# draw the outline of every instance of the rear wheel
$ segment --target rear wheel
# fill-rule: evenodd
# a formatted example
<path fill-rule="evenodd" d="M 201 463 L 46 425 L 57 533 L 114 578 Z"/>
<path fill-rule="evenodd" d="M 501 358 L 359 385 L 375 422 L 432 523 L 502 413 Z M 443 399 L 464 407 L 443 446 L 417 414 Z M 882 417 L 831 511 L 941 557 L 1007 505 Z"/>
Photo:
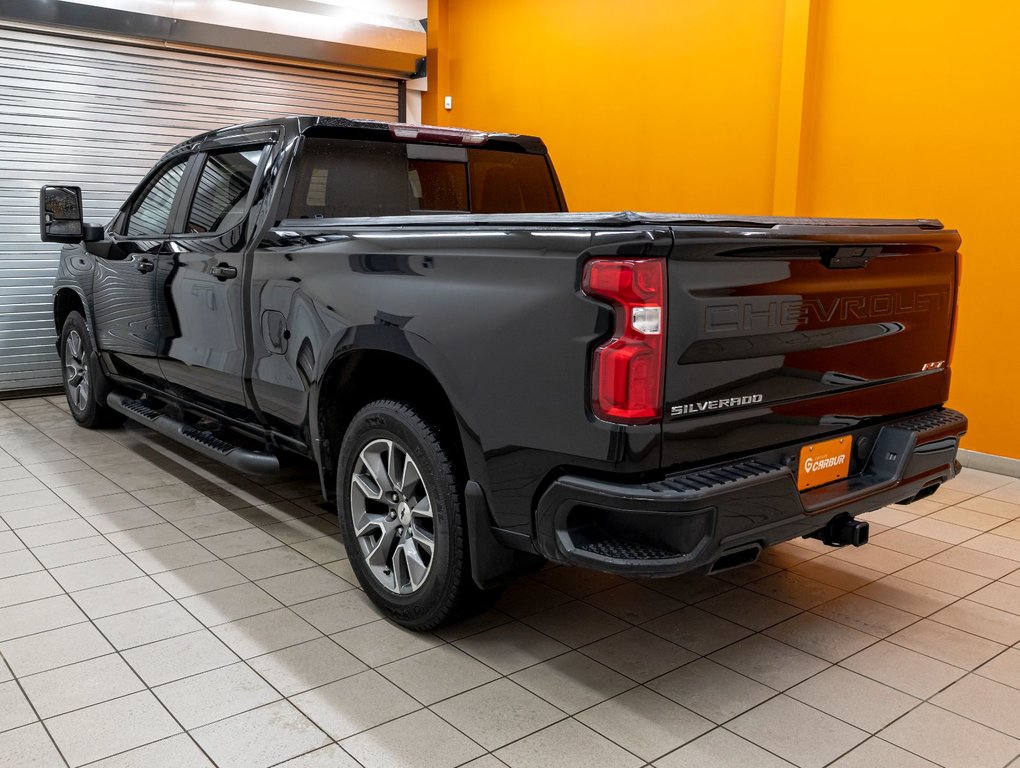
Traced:
<path fill-rule="evenodd" d="M 115 425 L 122 420 L 117 413 L 97 402 L 95 397 L 97 376 L 92 360 L 93 349 L 83 316 L 78 311 L 71 311 L 65 320 L 61 333 L 60 344 L 63 380 L 65 393 L 72 415 L 79 424 L 88 428 L 96 428 Z"/>
<path fill-rule="evenodd" d="M 341 526 L 352 567 L 368 597 L 390 618 L 409 629 L 427 630 L 483 608 L 499 593 L 479 590 L 471 578 L 461 491 L 451 457 L 440 440 L 439 433 L 409 405 L 388 399 L 370 403 L 355 416 L 343 438 L 338 464 L 337 500 Z"/>

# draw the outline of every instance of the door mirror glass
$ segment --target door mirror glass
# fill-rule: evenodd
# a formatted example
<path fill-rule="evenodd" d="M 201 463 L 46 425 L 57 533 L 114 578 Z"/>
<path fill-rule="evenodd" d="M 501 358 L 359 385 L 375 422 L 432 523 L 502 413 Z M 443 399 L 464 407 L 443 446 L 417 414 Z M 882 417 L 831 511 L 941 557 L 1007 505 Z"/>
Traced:
<path fill-rule="evenodd" d="M 81 241 L 83 237 L 82 202 L 81 188 L 73 186 L 43 186 L 40 193 L 40 238 L 45 242 L 75 243 Z"/>

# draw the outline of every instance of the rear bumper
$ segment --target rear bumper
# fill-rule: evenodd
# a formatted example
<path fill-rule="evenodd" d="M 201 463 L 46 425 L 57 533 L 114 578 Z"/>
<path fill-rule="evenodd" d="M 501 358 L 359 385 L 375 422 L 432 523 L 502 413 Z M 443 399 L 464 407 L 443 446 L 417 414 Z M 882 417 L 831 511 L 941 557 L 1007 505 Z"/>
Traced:
<path fill-rule="evenodd" d="M 847 432 L 855 437 L 849 478 L 803 492 L 798 491 L 794 471 L 799 445 L 768 451 L 715 467 L 667 476 L 664 480 L 631 485 L 566 474 L 555 480 L 541 497 L 536 510 L 536 544 L 541 554 L 552 560 L 631 576 L 664 576 L 717 569 L 734 560 L 734 554 L 765 547 L 818 531 L 837 516 L 859 514 L 928 494 L 957 474 L 959 439 L 968 429 L 965 415 L 948 409 L 935 409 L 911 417 Z"/>

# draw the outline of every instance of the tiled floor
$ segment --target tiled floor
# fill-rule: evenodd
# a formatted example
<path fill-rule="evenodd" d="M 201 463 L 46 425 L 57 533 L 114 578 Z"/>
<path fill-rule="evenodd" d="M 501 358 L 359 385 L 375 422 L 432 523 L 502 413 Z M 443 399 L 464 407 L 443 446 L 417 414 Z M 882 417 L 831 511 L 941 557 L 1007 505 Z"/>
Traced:
<path fill-rule="evenodd" d="M 871 513 L 873 543 L 861 549 L 832 550 L 806 539 L 773 548 L 753 566 L 717 577 L 632 581 L 575 569 L 551 568 L 511 586 L 494 611 L 436 634 L 410 634 L 381 619 L 355 586 L 332 516 L 318 506 L 316 479 L 305 468 L 262 487 L 137 428 L 98 433 L 75 428 L 60 398 L 0 403 L 0 766 L 234 767 L 431 766 L 606 768 L 613 766 L 786 766 L 1000 768 L 1020 761 L 1020 480 L 969 470 L 929 500 Z"/>

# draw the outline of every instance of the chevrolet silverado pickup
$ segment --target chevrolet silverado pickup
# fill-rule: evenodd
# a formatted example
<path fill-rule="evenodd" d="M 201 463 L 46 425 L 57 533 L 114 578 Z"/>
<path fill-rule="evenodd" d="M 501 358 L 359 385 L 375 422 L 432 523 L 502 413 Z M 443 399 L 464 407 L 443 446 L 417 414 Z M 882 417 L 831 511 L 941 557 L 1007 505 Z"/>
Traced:
<path fill-rule="evenodd" d="M 164 155 L 106 226 L 83 223 L 80 188 L 50 185 L 41 190 L 41 238 L 65 243 L 52 300 L 70 414 L 87 428 L 133 419 L 245 474 L 272 475 L 286 453 L 314 460 L 325 499 L 335 505 L 351 564 L 366 594 L 393 620 L 418 630 L 433 627 L 483 606 L 510 577 L 547 560 L 636 577 L 715 572 L 749 563 L 767 546 L 806 535 L 836 546 L 865 544 L 868 528 L 859 513 L 923 498 L 955 475 L 965 416 L 947 408 L 961 238 L 934 220 L 869 220 L 569 212 L 545 146 L 535 137 L 321 117 L 288 117 L 216 130 L 184 142 Z"/>

